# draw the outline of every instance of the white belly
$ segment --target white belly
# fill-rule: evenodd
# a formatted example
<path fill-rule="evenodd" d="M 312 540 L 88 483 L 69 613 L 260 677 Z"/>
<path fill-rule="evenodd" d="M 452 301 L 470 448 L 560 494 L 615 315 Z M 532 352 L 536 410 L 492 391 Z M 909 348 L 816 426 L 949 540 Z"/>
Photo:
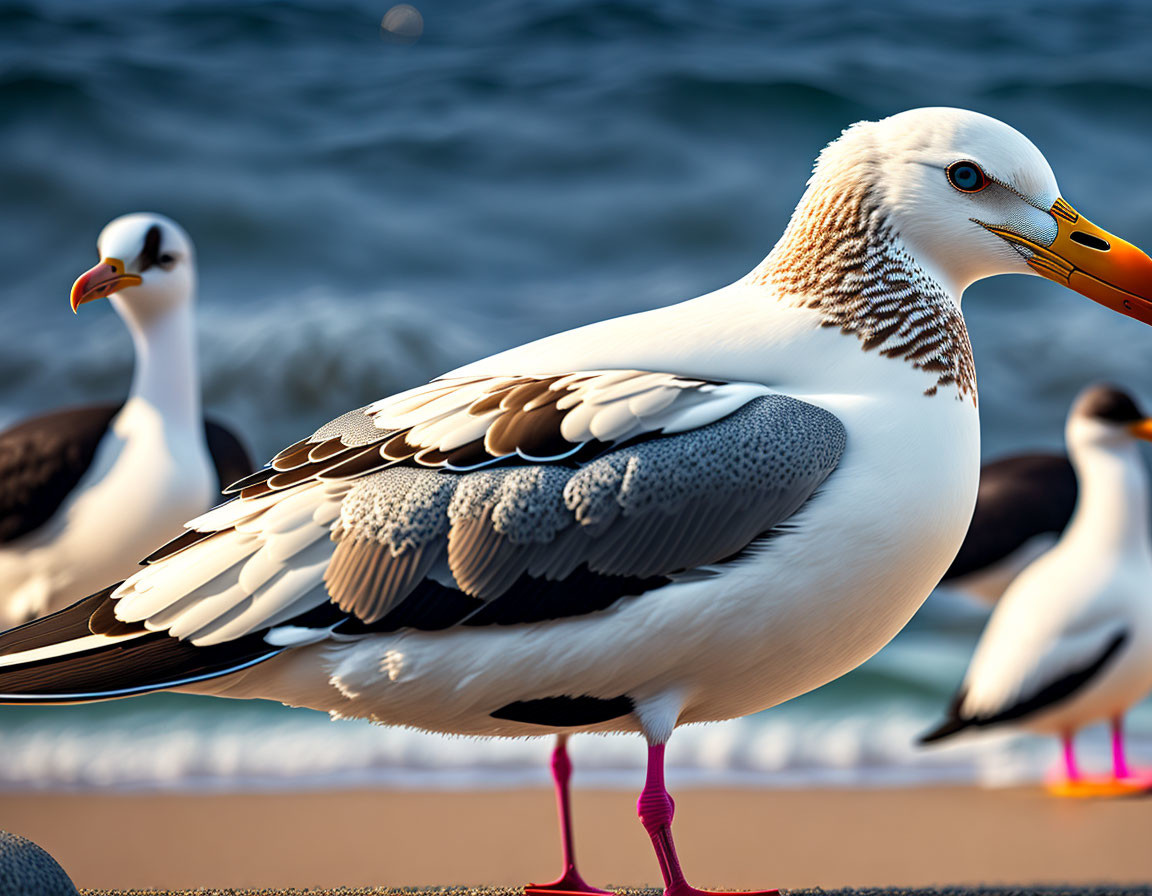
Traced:
<path fill-rule="evenodd" d="M 147 405 L 129 403 L 114 420 L 82 482 L 44 527 L 0 550 L 0 626 L 6 627 L 62 608 L 135 572 L 141 559 L 182 531 L 182 523 L 209 509 L 217 494 L 215 476 L 202 433 L 167 430 L 158 414 Z"/>
<path fill-rule="evenodd" d="M 996 644 L 1007 682 L 1028 681 L 1027 685 L 1017 685 L 1022 697 L 1090 665 L 1120 631 L 1126 640 L 1099 670 L 1070 696 L 1028 717 L 1021 726 L 1040 733 L 1059 734 L 1122 715 L 1152 691 L 1152 567 L 1143 556 L 1131 563 L 1114 566 L 1100 553 L 1087 553 L 1093 562 L 1085 563 L 1083 552 L 1057 547 L 1048 561 L 1026 572 L 1021 591 L 1009 591 L 1003 600 L 1013 601 L 1003 619 L 997 619 Z M 991 662 L 981 667 L 995 674 Z"/>
<path fill-rule="evenodd" d="M 638 709 L 671 701 L 679 705 L 678 724 L 732 718 L 776 705 L 842 675 L 874 654 L 905 625 L 949 566 L 965 535 L 975 501 L 979 470 L 978 418 L 973 404 L 948 394 L 923 396 L 921 375 L 903 365 L 909 380 L 884 397 L 791 394 L 835 412 L 848 430 L 847 448 L 839 466 L 783 533 L 712 578 L 674 584 L 591 615 L 532 625 L 459 628 L 442 632 L 405 631 L 341 645 L 327 643 L 295 650 L 238 675 L 196 688 L 223 696 L 272 698 L 350 716 L 456 734 L 487 735 L 544 734 L 546 728 L 492 719 L 490 712 L 511 702 L 558 696 L 631 697 Z M 636 730 L 636 717 L 626 716 L 584 730 Z"/>

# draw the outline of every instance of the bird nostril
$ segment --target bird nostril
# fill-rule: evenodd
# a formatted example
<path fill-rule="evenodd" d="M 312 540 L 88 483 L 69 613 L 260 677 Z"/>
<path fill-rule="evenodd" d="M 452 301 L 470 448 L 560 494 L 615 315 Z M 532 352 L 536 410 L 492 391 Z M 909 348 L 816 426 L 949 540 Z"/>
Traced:
<path fill-rule="evenodd" d="M 1073 231 L 1070 235 L 1070 239 L 1089 248 L 1101 251 L 1110 251 L 1110 246 L 1108 242 L 1096 236 L 1078 231 Z"/>

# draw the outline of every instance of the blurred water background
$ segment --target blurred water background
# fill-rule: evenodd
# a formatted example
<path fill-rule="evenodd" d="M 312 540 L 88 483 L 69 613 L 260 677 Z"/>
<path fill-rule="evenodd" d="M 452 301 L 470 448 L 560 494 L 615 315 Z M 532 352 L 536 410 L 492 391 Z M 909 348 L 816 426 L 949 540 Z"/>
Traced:
<path fill-rule="evenodd" d="M 419 3 L 425 33 L 414 45 L 380 39 L 387 1 L 0 0 L 0 340 L 0 425 L 46 407 L 123 395 L 132 365 L 129 339 L 109 307 L 87 306 L 77 321 L 66 302 L 71 281 L 95 261 L 95 234 L 124 211 L 160 210 L 184 224 L 198 245 L 200 346 L 207 409 L 238 426 L 261 459 L 337 414 L 477 357 L 564 328 L 693 296 L 739 278 L 767 253 L 801 192 L 814 155 L 848 123 L 922 105 L 961 105 L 1002 117 L 1028 134 L 1050 158 L 1066 197 L 1090 218 L 1144 247 L 1152 244 L 1152 4 L 1061 0 L 928 4 L 906 0 L 785 0 L 769 3 L 677 0 Z M 0 716 L 0 786 L 11 787 L 488 786 L 545 782 L 548 742 L 467 742 L 343 722 L 271 705 L 163 695 L 89 707 L 7 710 Z M 925 753 L 911 741 L 938 716 L 963 671 L 985 615 L 962 600 L 938 594 L 890 647 L 846 679 L 757 717 L 681 732 L 668 753 L 681 783 L 878 785 L 927 781 L 1009 782 L 1039 778 L 1055 752 L 1044 740 L 997 738 Z M 985 455 L 1059 444 L 1066 405 L 1085 382 L 1111 378 L 1152 401 L 1152 354 L 1145 329 L 1037 278 L 1003 278 L 974 286 L 964 300 L 980 376 Z M 573 745 L 581 783 L 635 786 L 644 755 L 639 738 L 580 738 Z M 1132 719 L 1136 757 L 1152 764 L 1152 711 L 1145 705 Z M 1088 737 L 1087 763 L 1105 763 L 1104 738 Z"/>

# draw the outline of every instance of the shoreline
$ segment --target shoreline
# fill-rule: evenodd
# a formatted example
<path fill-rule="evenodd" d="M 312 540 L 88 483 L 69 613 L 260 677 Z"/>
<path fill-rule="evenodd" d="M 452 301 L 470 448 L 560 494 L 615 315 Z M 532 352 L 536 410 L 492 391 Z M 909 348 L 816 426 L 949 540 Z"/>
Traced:
<path fill-rule="evenodd" d="M 0 828 L 29 837 L 53 854 L 80 888 L 217 889 L 484 885 L 514 887 L 558 874 L 559 846 L 551 791 L 543 788 L 465 792 L 389 790 L 238 794 L 76 793 L 0 793 Z M 1152 851 L 1148 847 L 1152 798 L 1070 802 L 1049 797 L 1037 788 L 984 789 L 946 786 L 884 790 L 780 790 L 686 789 L 677 796 L 676 834 L 686 872 L 697 886 L 734 888 L 899 887 L 1141 884 L 1152 881 Z M 635 817 L 635 793 L 576 789 L 573 799 L 578 853 L 584 877 L 597 884 L 649 888 L 660 880 L 648 839 Z"/>

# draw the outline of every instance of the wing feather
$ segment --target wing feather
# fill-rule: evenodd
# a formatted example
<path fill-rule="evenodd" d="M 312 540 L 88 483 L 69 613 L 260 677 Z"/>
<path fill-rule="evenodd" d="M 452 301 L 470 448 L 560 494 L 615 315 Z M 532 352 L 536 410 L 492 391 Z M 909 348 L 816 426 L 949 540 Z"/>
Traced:
<path fill-rule="evenodd" d="M 189 524 L 202 541 L 185 538 L 116 591 L 115 619 L 161 629 L 199 645 L 216 645 L 283 625 L 295 644 L 301 615 L 330 627 L 346 617 L 364 626 L 498 624 L 601 609 L 620 597 L 642 593 L 682 571 L 722 561 L 794 513 L 834 469 L 844 446 L 844 429 L 831 414 L 750 383 L 716 383 L 645 371 L 592 371 L 558 377 L 512 377 L 441 381 L 351 413 L 283 452 L 235 498 Z M 465 454 L 484 468 L 462 473 L 451 466 Z M 312 613 L 330 602 L 335 617 Z"/>

